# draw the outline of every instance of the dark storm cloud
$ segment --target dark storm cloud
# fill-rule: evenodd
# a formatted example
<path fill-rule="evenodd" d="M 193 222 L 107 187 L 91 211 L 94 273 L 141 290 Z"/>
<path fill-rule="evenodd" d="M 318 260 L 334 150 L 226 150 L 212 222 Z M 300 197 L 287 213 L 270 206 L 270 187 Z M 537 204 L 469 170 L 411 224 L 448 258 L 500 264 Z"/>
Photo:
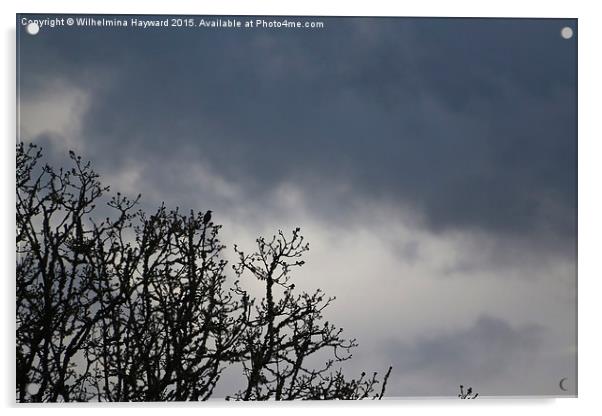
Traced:
<path fill-rule="evenodd" d="M 560 28 L 575 21 L 546 20 L 388 19 L 326 19 L 326 29 L 317 31 L 223 30 L 178 31 L 61 29 L 21 40 L 21 65 L 24 95 L 31 93 L 49 78 L 60 77 L 94 93 L 81 130 L 88 154 L 101 169 L 111 170 L 148 163 L 143 179 L 175 194 L 195 182 L 170 177 L 170 166 L 202 159 L 213 171 L 246 189 L 249 198 L 258 200 L 278 184 L 292 182 L 304 189 L 315 203 L 317 215 L 344 216 L 347 202 L 354 199 L 379 199 L 407 204 L 424 213 L 428 224 L 435 229 L 473 228 L 494 232 L 535 234 L 542 232 L 572 241 L 576 223 L 576 42 L 561 39 Z M 340 184 L 344 185 L 336 196 L 332 190 Z"/>

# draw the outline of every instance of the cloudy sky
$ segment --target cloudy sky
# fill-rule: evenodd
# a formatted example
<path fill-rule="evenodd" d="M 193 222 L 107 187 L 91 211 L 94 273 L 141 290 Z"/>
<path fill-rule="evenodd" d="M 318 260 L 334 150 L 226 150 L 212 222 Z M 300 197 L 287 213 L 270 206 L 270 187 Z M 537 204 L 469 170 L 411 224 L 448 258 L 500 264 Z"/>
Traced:
<path fill-rule="evenodd" d="M 337 298 L 327 317 L 361 344 L 346 368 L 350 375 L 394 366 L 387 392 L 391 396 L 456 396 L 459 384 L 471 385 L 483 395 L 574 395 L 576 391 L 576 169 L 577 163 L 576 40 L 560 37 L 565 25 L 576 31 L 576 20 L 327 18 L 323 30 L 141 29 L 44 28 L 34 37 L 21 30 L 18 39 L 20 138 L 42 144 L 49 159 L 62 164 L 70 148 L 91 161 L 112 190 L 143 195 L 143 206 L 151 210 L 163 201 L 170 207 L 215 211 L 214 219 L 223 225 L 223 240 L 250 248 L 255 237 L 300 226 L 311 246 L 306 265 L 296 276 L 297 286 L 309 290 L 320 287 Z M 566 376 L 566 393 L 557 384 Z"/>

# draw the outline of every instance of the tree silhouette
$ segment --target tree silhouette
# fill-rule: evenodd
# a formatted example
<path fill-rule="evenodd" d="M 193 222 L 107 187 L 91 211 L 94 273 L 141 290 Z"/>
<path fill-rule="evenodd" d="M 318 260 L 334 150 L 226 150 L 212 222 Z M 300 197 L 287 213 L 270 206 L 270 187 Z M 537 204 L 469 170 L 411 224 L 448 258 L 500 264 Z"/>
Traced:
<path fill-rule="evenodd" d="M 473 391 L 472 387 L 467 387 L 466 390 L 465 390 L 463 385 L 460 385 L 460 392 L 457 396 L 461 399 L 475 399 L 477 398 L 479 394 L 474 392 Z"/>
<path fill-rule="evenodd" d="M 101 309 L 92 289 L 97 282 L 91 254 L 95 243 L 100 244 L 91 237 L 92 231 L 84 231 L 83 219 L 95 209 L 94 202 L 106 191 L 97 180 L 98 176 L 74 154 L 70 154 L 75 166 L 69 170 L 56 171 L 48 165 L 38 168 L 37 164 L 42 152 L 32 145 L 26 150 L 21 144 L 17 149 L 17 197 L 16 220 L 17 224 L 16 307 L 17 324 L 16 337 L 17 344 L 16 355 L 17 395 L 19 401 L 37 401 L 78 400 L 86 397 L 85 386 L 90 375 L 86 367 L 92 363 L 85 352 L 89 351 L 94 329 L 108 309 L 115 307 L 118 299 Z"/>
<path fill-rule="evenodd" d="M 238 400 L 346 399 L 383 398 L 391 367 L 380 381 L 375 374 L 347 380 L 340 364 L 349 359 L 357 341 L 343 338 L 341 330 L 323 319 L 323 312 L 333 300 L 318 290 L 312 294 L 295 292 L 290 271 L 305 264 L 301 257 L 309 248 L 297 227 L 289 238 L 282 232 L 269 240 L 258 238 L 256 251 L 248 255 L 235 246 L 239 259 L 233 266 L 235 277 L 229 279 L 218 234 L 221 226 L 213 223 L 211 211 L 183 213 L 162 206 L 150 215 L 138 209 L 140 195 L 133 200 L 118 193 L 107 201 L 106 207 L 99 205 L 109 190 L 87 163 L 70 151 L 73 167 L 66 170 L 39 164 L 43 154 L 37 146 L 18 144 L 17 153 L 16 378 L 16 395 L 19 402 L 90 401 L 167 401 L 204 400 L 210 398 L 225 368 L 239 364 L 247 386 L 227 398 Z M 239 282 L 248 275 L 262 283 L 265 290 L 261 299 L 252 298 Z"/>
<path fill-rule="evenodd" d="M 234 267 L 238 276 L 247 271 L 258 280 L 264 283 L 265 295 L 254 309 L 254 314 L 248 320 L 242 337 L 244 374 L 247 380 L 246 389 L 236 394 L 234 398 L 246 400 L 263 400 L 272 398 L 276 400 L 309 399 L 364 399 L 372 393 L 377 382 L 375 373 L 368 379 L 363 373 L 359 379 L 346 381 L 340 369 L 332 373 L 334 365 L 352 358 L 350 350 L 358 345 L 355 340 L 346 340 L 341 337 L 342 330 L 323 320 L 322 311 L 335 299 L 326 297 L 319 288 L 314 294 L 303 293 L 294 295 L 295 286 L 291 281 L 290 273 L 293 268 L 302 266 L 304 262 L 300 257 L 310 248 L 300 233 L 300 228 L 295 228 L 290 239 L 281 231 L 269 241 L 262 237 L 257 239 L 257 251 L 248 255 L 235 246 L 235 250 L 239 256 L 239 263 Z M 332 353 L 321 368 L 308 367 L 308 360 L 313 355 L 329 348 Z M 384 390 L 375 397 L 382 397 Z M 391 370 L 385 375 L 385 382 Z"/>
<path fill-rule="evenodd" d="M 148 217 L 140 212 L 136 215 L 141 224 L 133 228 L 135 237 L 134 243 L 125 243 L 122 233 L 113 236 L 109 244 L 120 259 L 126 259 L 125 267 L 117 264 L 112 275 L 117 278 L 113 288 L 106 280 L 98 289 L 98 299 L 102 300 L 102 305 L 118 304 L 100 322 L 93 353 L 97 359 L 95 369 L 102 377 L 97 378 L 96 391 L 104 399 L 113 401 L 131 401 L 198 400 L 210 397 L 225 364 L 238 359 L 237 342 L 244 324 L 241 306 L 224 287 L 226 277 L 223 272 L 226 262 L 219 257 L 223 247 L 217 237 L 219 226 L 203 219 L 203 214 L 191 212 L 188 216 L 161 207 L 156 213 Z M 104 264 L 110 263 L 115 254 L 104 250 L 100 254 Z M 126 299 L 122 303 L 115 299 Z"/>

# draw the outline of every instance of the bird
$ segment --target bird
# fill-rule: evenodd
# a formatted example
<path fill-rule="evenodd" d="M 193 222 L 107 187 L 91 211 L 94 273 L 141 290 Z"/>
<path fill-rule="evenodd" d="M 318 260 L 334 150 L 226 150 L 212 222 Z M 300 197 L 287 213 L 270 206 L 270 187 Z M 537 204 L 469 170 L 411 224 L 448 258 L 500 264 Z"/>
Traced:
<path fill-rule="evenodd" d="M 203 220 L 203 224 L 205 225 L 209 223 L 211 219 L 212 212 L 213 211 L 209 210 L 204 214 Z"/>

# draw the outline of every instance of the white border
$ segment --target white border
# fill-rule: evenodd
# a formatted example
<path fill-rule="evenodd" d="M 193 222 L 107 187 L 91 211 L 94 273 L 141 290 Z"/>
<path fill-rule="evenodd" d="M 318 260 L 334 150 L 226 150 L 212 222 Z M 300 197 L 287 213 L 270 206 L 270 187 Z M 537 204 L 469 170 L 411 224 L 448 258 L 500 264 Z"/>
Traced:
<path fill-rule="evenodd" d="M 0 386 L 3 407 L 9 407 L 8 414 L 17 411 L 33 414 L 41 411 L 39 407 L 23 406 L 18 410 L 14 404 L 14 255 L 14 153 L 15 129 L 15 12 L 44 13 L 106 13 L 280 15 L 352 16 L 440 16 L 485 17 L 561 17 L 578 18 L 579 68 L 579 399 L 485 399 L 473 401 L 426 400 L 387 401 L 379 403 L 294 403 L 286 405 L 266 404 L 228 404 L 212 401 L 201 408 L 194 406 L 155 404 L 141 404 L 145 412 L 154 415 L 163 414 L 168 407 L 179 412 L 201 412 L 209 406 L 212 412 L 263 414 L 320 412 L 342 411 L 357 414 L 374 411 L 390 414 L 422 412 L 451 415 L 486 414 L 507 416 L 509 412 L 524 411 L 537 415 L 590 414 L 597 407 L 602 375 L 600 360 L 602 350 L 599 319 L 602 315 L 599 305 L 602 294 L 600 253 L 602 229 L 599 217 L 602 212 L 601 134 L 599 123 L 602 66 L 599 42 L 602 38 L 602 16 L 593 1 L 550 1 L 500 0 L 496 2 L 459 0 L 398 2 L 374 0 L 364 2 L 303 0 L 299 1 L 268 0 L 202 1 L 167 0 L 126 3 L 122 0 L 109 0 L 90 2 L 60 0 L 44 1 L 1 2 L 2 42 L 1 68 L 3 85 L 2 124 L 7 129 L 2 146 L 2 177 L 0 195 L 4 195 L 1 220 L 2 232 L 0 259 L 3 271 L 1 293 L 2 328 Z M 108 411 L 119 414 L 131 413 L 133 405 L 123 405 L 115 407 L 86 407 L 85 413 L 102 414 Z M 59 414 L 83 411 L 82 406 L 45 406 L 46 411 Z"/>

